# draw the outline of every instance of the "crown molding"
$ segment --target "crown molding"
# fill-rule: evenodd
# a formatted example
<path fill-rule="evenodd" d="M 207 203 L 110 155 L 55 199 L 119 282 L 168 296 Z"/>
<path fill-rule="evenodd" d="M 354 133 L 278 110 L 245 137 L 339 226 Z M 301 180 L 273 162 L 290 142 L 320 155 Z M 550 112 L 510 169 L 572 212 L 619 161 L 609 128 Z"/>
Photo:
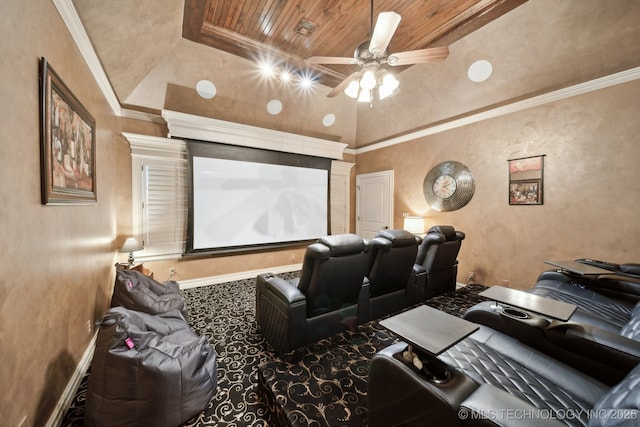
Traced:
<path fill-rule="evenodd" d="M 167 138 L 152 136 L 122 132 L 122 135 L 129 141 L 132 157 L 140 156 L 147 157 L 175 158 L 186 159 L 187 155 L 185 142 L 179 139 Z"/>
<path fill-rule="evenodd" d="M 347 144 L 275 130 L 198 116 L 167 110 L 162 110 L 162 116 L 169 126 L 169 137 L 187 138 L 205 141 L 230 144 L 234 145 L 315 156 L 333 159 L 342 159 L 344 150 Z"/>
<path fill-rule="evenodd" d="M 118 99 L 100 62 L 74 6 L 71 0 L 52 0 L 70 33 L 105 98 L 116 116 L 120 116 L 122 110 Z"/>
<path fill-rule="evenodd" d="M 388 147 L 431 135 L 443 132 L 471 124 L 555 102 L 635 80 L 640 79 L 640 67 L 634 68 L 550 92 L 470 115 L 457 119 L 451 120 L 400 136 L 387 139 L 355 150 L 356 155 Z"/>
<path fill-rule="evenodd" d="M 355 163 L 336 160 L 333 160 L 331 167 L 331 174 L 346 176 L 350 175 L 351 170 L 355 165 Z"/>
<path fill-rule="evenodd" d="M 120 116 L 124 118 L 135 119 L 135 120 L 144 121 L 161 124 L 165 123 L 161 116 L 157 114 L 150 113 L 123 108 L 122 107 Z"/>

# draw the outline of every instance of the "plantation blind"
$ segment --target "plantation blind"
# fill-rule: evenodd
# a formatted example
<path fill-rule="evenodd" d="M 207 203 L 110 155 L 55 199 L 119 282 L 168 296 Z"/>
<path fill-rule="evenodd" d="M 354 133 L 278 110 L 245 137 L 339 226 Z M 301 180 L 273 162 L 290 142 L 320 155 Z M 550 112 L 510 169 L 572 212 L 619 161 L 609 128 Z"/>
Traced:
<path fill-rule="evenodd" d="M 144 245 L 148 253 L 160 254 L 183 253 L 186 237 L 186 225 L 188 205 L 188 173 L 186 161 L 182 160 L 145 162 L 142 167 L 142 188 L 143 235 Z"/>

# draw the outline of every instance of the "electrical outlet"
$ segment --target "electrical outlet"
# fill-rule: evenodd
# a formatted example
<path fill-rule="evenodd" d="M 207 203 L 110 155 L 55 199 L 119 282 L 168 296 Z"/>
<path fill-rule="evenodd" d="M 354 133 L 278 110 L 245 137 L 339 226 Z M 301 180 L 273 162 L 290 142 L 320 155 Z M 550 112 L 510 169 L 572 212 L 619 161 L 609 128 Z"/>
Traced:
<path fill-rule="evenodd" d="M 509 280 L 503 279 L 502 282 L 502 286 L 508 288 L 510 287 L 510 283 Z"/>
<path fill-rule="evenodd" d="M 170 277 L 174 276 L 176 274 L 175 269 L 174 267 L 170 267 L 169 270 Z"/>

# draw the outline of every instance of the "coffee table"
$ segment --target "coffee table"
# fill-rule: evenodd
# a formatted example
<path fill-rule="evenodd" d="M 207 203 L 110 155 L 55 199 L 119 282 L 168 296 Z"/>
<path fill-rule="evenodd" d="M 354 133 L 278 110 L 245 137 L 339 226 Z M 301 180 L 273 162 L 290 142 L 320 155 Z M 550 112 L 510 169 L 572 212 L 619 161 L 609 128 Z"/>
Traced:
<path fill-rule="evenodd" d="M 546 316 L 563 321 L 567 321 L 578 307 L 576 305 L 563 302 L 517 290 L 495 285 L 478 294 L 489 299 L 495 301 L 514 306 Z"/>
<path fill-rule="evenodd" d="M 562 272 L 575 274 L 581 276 L 586 276 L 609 275 L 614 274 L 612 271 L 601 268 L 587 264 L 582 263 L 574 261 L 553 261 L 545 260 L 544 263 L 551 265 L 558 268 Z"/>
<path fill-rule="evenodd" d="M 379 324 L 396 334 L 413 346 L 433 356 L 440 354 L 478 329 L 478 325 L 425 305 L 422 305 L 380 321 Z"/>

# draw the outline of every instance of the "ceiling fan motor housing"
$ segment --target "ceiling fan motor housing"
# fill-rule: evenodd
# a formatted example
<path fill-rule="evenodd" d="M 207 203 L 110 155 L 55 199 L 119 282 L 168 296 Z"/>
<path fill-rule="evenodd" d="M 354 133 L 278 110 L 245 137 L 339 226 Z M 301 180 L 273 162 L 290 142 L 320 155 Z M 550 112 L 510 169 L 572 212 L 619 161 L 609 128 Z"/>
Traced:
<path fill-rule="evenodd" d="M 377 58 L 370 52 L 369 48 L 370 40 L 367 40 L 359 45 L 356 49 L 354 53 L 354 58 L 360 63 L 366 63 L 379 58 L 385 58 L 388 54 L 388 48 L 381 56 L 380 54 Z"/>

